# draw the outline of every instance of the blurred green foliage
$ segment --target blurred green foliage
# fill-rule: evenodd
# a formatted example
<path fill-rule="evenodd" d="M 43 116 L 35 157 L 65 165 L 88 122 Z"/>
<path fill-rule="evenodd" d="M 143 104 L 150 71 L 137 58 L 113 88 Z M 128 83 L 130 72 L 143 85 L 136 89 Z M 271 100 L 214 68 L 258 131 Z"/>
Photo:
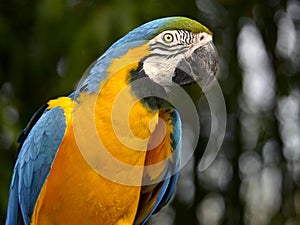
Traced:
<path fill-rule="evenodd" d="M 42 0 L 38 1 L 18 0 L 0 2 L 0 223 L 4 223 L 7 204 L 8 191 L 17 149 L 17 137 L 33 113 L 49 99 L 68 94 L 75 88 L 86 68 L 114 42 L 129 31 L 145 22 L 161 17 L 176 15 L 181 15 L 199 20 L 214 32 L 215 41 L 221 57 L 221 70 L 219 79 L 225 98 L 228 114 L 228 126 L 220 157 L 216 161 L 219 168 L 224 168 L 224 174 L 212 169 L 212 173 L 198 173 L 197 166 L 207 140 L 206 136 L 201 136 L 195 156 L 191 161 L 191 186 L 178 187 L 178 193 L 171 206 L 165 209 L 160 215 L 153 219 L 152 224 L 249 224 L 253 225 L 274 224 L 300 224 L 300 193 L 299 144 L 294 145 L 295 150 L 293 159 L 287 155 L 288 137 L 281 129 L 289 130 L 291 126 L 284 118 L 290 113 L 281 110 L 283 106 L 290 108 L 294 101 L 297 109 L 297 99 L 300 85 L 299 70 L 300 47 L 299 36 L 300 31 L 299 6 L 296 1 L 268 0 L 264 1 L 254 0 L 241 1 L 235 0 L 182 0 L 178 1 L 156 0 L 134 1 L 114 0 L 110 1 L 76 0 Z M 272 89 L 275 94 L 269 102 L 270 106 L 264 109 L 251 105 L 245 87 L 246 78 L 243 74 L 247 72 L 238 53 L 244 39 L 241 34 L 246 26 L 257 30 L 261 38 L 271 70 L 273 85 L 265 86 L 265 90 Z M 273 203 L 277 208 L 269 206 L 268 184 L 265 193 L 260 193 L 264 186 L 264 174 L 270 170 L 279 171 L 280 177 L 273 182 L 280 185 L 278 202 Z M 292 37 L 287 34 L 286 40 L 280 38 L 281 32 L 292 31 L 293 27 L 296 36 Z M 226 184 L 211 185 L 217 180 L 221 178 L 218 173 L 226 178 Z M 265 207 L 265 211 L 261 210 L 261 215 L 255 214 L 255 207 L 259 208 L 259 204 Z M 275 155 L 276 163 L 267 164 L 269 155 Z M 243 170 L 247 162 L 251 162 L 246 170 L 255 171 L 250 175 Z M 182 200 L 188 191 L 193 194 L 190 200 Z M 158 222 L 162 217 L 170 218 L 169 222 Z M 299 133 L 294 133 L 296 141 L 300 142 Z M 291 50 L 285 51 L 293 41 L 295 42 Z M 274 151 L 266 151 L 268 142 Z M 292 120 L 297 124 L 300 120 L 297 116 Z M 252 92 L 258 91 L 253 87 Z M 290 30 L 285 29 L 290 25 Z M 212 178 L 212 183 L 207 182 Z"/>

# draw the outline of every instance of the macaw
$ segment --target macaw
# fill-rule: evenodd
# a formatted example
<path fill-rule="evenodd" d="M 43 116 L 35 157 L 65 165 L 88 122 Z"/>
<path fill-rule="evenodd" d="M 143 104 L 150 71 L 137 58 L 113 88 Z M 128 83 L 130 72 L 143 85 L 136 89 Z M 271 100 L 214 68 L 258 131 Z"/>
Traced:
<path fill-rule="evenodd" d="M 146 224 L 150 217 L 168 203 L 174 192 L 180 167 L 182 132 L 181 119 L 177 109 L 167 100 L 172 93 L 172 87 L 185 85 L 200 81 L 208 82 L 216 75 L 218 68 L 218 55 L 212 40 L 212 34 L 206 27 L 194 20 L 183 17 L 168 17 L 149 22 L 133 30 L 115 43 L 87 69 L 85 78 L 71 95 L 51 100 L 37 111 L 19 137 L 19 152 L 14 169 L 10 189 L 6 225 L 32 225 L 77 224 L 84 225 L 103 224 L 107 225 L 116 224 Z"/>

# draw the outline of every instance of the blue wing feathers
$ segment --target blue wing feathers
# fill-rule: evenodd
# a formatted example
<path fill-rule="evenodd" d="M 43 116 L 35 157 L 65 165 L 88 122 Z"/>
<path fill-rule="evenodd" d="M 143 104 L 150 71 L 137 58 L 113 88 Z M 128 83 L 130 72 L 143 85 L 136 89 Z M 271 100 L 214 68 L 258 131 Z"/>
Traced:
<path fill-rule="evenodd" d="M 171 113 L 172 122 L 173 128 L 173 133 L 171 134 L 172 144 L 171 143 L 174 152 L 172 156 L 174 161 L 173 165 L 170 165 L 169 168 L 170 169 L 173 176 L 170 177 L 169 186 L 168 184 L 167 189 L 164 194 L 159 204 L 154 212 L 154 213 L 160 210 L 163 206 L 167 204 L 171 198 L 175 190 L 175 188 L 178 178 L 178 172 L 180 168 L 181 162 L 182 139 L 182 126 L 179 113 L 174 109 Z M 170 161 L 169 164 L 173 164 Z"/>
<path fill-rule="evenodd" d="M 16 225 L 21 223 L 18 223 L 18 212 L 19 204 L 14 204 L 17 203 L 18 203 L 18 199 L 17 186 L 18 176 L 15 172 L 15 169 L 12 178 L 10 190 L 9 202 L 7 212 L 7 218 L 6 225 L 11 225 L 9 224 Z"/>
<path fill-rule="evenodd" d="M 181 149 L 182 135 L 182 127 L 180 117 L 178 112 L 174 108 L 170 114 L 172 121 L 173 129 L 173 133 L 171 134 L 171 138 L 172 142 L 171 145 L 173 149 L 172 161 L 168 161 L 164 174 L 162 176 L 162 181 L 155 185 L 148 186 L 144 186 L 141 191 L 141 196 L 139 208 L 137 214 L 135 221 L 135 224 L 139 224 L 139 223 L 143 225 L 147 223 L 151 216 L 157 212 L 170 201 L 171 198 L 174 193 L 176 184 L 178 179 L 178 171 L 180 168 Z M 147 204 L 151 205 L 154 199 L 155 202 L 154 205 L 146 217 L 142 211 L 148 208 Z"/>
<path fill-rule="evenodd" d="M 18 138 L 18 143 L 20 144 L 19 149 L 20 150 L 25 140 L 29 133 L 32 128 L 40 118 L 48 106 L 48 104 L 45 104 L 37 110 L 31 118 L 29 122 L 25 128 L 21 133 Z"/>
<path fill-rule="evenodd" d="M 170 178 L 169 178 L 162 183 L 162 187 L 160 188 L 159 193 L 154 206 L 151 211 L 147 216 L 142 223 L 142 225 L 146 224 L 150 218 L 153 213 L 155 213 L 156 210 L 160 203 L 161 203 L 162 199 L 166 193 L 166 191 L 170 181 Z"/>
<path fill-rule="evenodd" d="M 178 179 L 178 175 L 180 175 L 177 173 L 171 177 L 169 183 L 168 187 L 167 185 L 167 190 L 166 190 L 162 200 L 161 201 L 159 205 L 158 205 L 153 213 L 155 213 L 157 212 L 170 201 L 171 197 L 172 197 L 175 190 L 176 184 Z"/>
<path fill-rule="evenodd" d="M 36 202 L 42 187 L 49 174 L 50 170 L 58 149 L 64 137 L 66 126 L 65 118 L 63 109 L 59 107 L 56 107 L 50 110 L 45 110 L 46 108 L 42 107 L 31 120 L 29 125 L 25 129 L 20 136 L 21 146 L 15 167 L 11 185 L 10 192 L 7 215 L 6 225 L 13 225 L 22 224 L 29 225 L 34 208 Z M 36 117 L 40 115 L 40 119 Z"/>

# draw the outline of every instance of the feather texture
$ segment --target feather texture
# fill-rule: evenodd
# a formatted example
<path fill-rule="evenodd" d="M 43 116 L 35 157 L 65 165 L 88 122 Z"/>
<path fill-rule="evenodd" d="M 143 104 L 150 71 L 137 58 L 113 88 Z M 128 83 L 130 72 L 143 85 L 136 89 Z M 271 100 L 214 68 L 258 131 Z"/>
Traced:
<path fill-rule="evenodd" d="M 62 142 L 66 126 L 64 112 L 61 108 L 57 107 L 50 110 L 46 110 L 41 116 L 32 128 L 23 143 L 14 169 L 14 172 L 10 188 L 10 192 L 7 216 L 6 225 L 19 224 L 29 225 L 34 208 L 41 189 L 48 176 L 58 148 L 61 143 Z M 34 122 L 38 119 L 34 118 Z"/>

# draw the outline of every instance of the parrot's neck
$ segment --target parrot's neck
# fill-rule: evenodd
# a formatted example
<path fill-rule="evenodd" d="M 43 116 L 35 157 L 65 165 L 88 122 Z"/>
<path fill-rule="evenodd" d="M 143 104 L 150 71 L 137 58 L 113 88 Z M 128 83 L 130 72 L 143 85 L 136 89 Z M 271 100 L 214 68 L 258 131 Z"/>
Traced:
<path fill-rule="evenodd" d="M 130 66 L 124 67 L 116 72 L 103 85 L 98 96 L 96 107 L 97 112 L 96 117 L 99 124 L 99 133 L 106 133 L 109 129 L 114 135 L 114 138 L 111 135 L 109 139 L 116 139 L 112 143 L 120 142 L 135 151 L 146 151 L 150 136 L 158 122 L 159 110 L 151 108 L 144 104 L 142 98 L 134 94 L 132 85 L 127 82 L 130 71 L 138 65 L 131 64 Z M 141 86 L 139 87 L 142 89 L 145 87 Z M 121 160 L 125 160 L 123 156 Z"/>
<path fill-rule="evenodd" d="M 137 68 L 131 71 L 130 74 L 130 78 L 129 80 L 132 91 L 133 94 L 137 96 L 140 100 L 143 105 L 144 103 L 145 107 L 147 107 L 152 110 L 160 110 L 165 108 L 169 108 L 170 106 L 169 102 L 167 101 L 168 97 L 167 94 L 168 96 L 167 90 L 162 86 L 151 80 L 145 72 L 143 68 L 143 64 L 144 63 L 140 62 Z"/>
<path fill-rule="evenodd" d="M 104 146 L 114 158 L 129 165 L 140 166 L 144 166 L 146 152 L 151 134 L 155 129 L 158 123 L 159 117 L 159 110 L 150 108 L 145 105 L 140 97 L 134 94 L 133 88 L 130 82 L 131 71 L 136 70 L 139 65 L 140 59 L 149 54 L 147 45 L 130 50 L 123 56 L 112 61 L 107 71 L 107 78 L 100 82 L 98 93 L 90 93 L 84 92 L 80 93 L 77 100 L 81 106 L 74 110 L 74 117 L 76 121 L 76 114 L 81 115 L 86 115 L 86 120 L 91 120 L 80 124 L 80 130 L 86 130 L 90 132 L 96 130 L 98 136 Z M 146 88 L 140 86 L 141 89 Z M 76 112 L 78 111 L 86 111 L 84 112 Z M 88 134 L 90 139 L 91 134 Z"/>
<path fill-rule="evenodd" d="M 123 57 L 114 59 L 107 71 L 107 78 L 99 83 L 99 93 L 94 93 L 81 92 L 77 100 L 82 107 L 74 108 L 75 128 L 80 126 L 80 131 L 88 131 L 86 136 L 82 136 L 82 132 L 79 138 L 84 143 L 84 147 L 89 150 L 88 157 L 92 160 L 96 161 L 96 167 L 103 169 L 103 162 L 96 160 L 102 157 L 88 149 L 106 149 L 112 157 L 118 161 L 134 167 L 142 167 L 146 164 L 151 164 L 153 157 L 145 156 L 150 152 L 156 151 L 148 151 L 156 148 L 161 149 L 163 144 L 163 146 L 171 144 L 165 138 L 169 138 L 172 127 L 167 121 L 168 115 L 164 115 L 165 111 L 161 106 L 161 99 L 164 99 L 166 94 L 160 86 L 143 77 L 136 77 L 132 79 L 133 76 L 141 76 L 142 74 L 135 73 L 141 65 L 139 60 L 149 53 L 147 46 L 142 46 L 135 49 L 131 49 Z M 142 182 L 142 170 L 140 173 L 130 177 L 139 181 L 133 181 L 136 186 L 138 182 Z M 122 167 L 116 164 L 113 174 L 124 173 Z M 168 156 L 170 147 L 166 147 L 167 151 L 161 151 L 159 159 Z M 154 179 L 160 175 L 160 168 L 155 175 L 151 176 Z M 76 123 L 76 114 L 78 114 L 81 122 Z M 84 140 L 90 140 L 94 137 L 96 141 L 91 141 L 91 145 Z M 86 115 L 85 122 L 79 115 Z M 101 146 L 95 146 L 95 142 L 101 142 Z M 114 166 L 108 164 L 108 170 Z"/>

